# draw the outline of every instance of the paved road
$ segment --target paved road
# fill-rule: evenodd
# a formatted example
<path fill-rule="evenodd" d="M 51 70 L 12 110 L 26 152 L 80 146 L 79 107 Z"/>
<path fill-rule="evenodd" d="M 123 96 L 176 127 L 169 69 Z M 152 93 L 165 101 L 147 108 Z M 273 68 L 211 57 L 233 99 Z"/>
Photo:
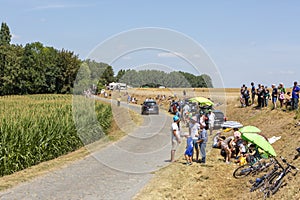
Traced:
<path fill-rule="evenodd" d="M 91 155 L 83 159 L 75 162 L 63 168 L 19 185 L 15 187 L 0 193 L 0 199 L 10 200 L 15 199 L 35 200 L 36 199 L 69 199 L 73 200 L 78 199 L 96 200 L 103 199 L 130 199 L 150 180 L 153 175 L 153 171 L 157 170 L 169 164 L 168 160 L 170 156 L 170 131 L 171 117 L 161 111 L 158 116 L 144 116 L 144 123 L 137 129 L 120 140 L 96 152 L 91 153 Z M 134 109 L 139 111 L 140 107 L 130 105 L 129 109 Z M 129 106 L 122 103 L 121 106 Z M 180 156 L 181 155 L 183 151 L 180 151 Z"/>

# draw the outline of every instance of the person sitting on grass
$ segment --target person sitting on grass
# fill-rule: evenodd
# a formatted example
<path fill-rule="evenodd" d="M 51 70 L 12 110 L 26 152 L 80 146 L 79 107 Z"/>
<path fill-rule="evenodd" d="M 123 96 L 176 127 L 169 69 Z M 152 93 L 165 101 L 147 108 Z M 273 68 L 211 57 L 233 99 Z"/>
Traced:
<path fill-rule="evenodd" d="M 240 163 L 238 164 L 243 165 L 247 163 L 246 158 L 246 154 L 248 150 L 248 145 L 247 147 L 248 142 L 244 140 L 241 141 L 243 142 L 239 144 L 239 153 L 237 157 L 237 163 Z"/>
<path fill-rule="evenodd" d="M 246 156 L 247 158 L 247 162 L 250 163 L 254 164 L 255 162 L 261 158 L 257 147 L 255 144 L 252 144 L 249 146 L 248 153 Z"/>
<path fill-rule="evenodd" d="M 185 154 L 184 154 L 187 161 L 186 165 L 191 165 L 192 163 L 193 147 L 193 138 L 187 133 L 184 134 L 184 135 L 186 139 L 187 142 Z"/>

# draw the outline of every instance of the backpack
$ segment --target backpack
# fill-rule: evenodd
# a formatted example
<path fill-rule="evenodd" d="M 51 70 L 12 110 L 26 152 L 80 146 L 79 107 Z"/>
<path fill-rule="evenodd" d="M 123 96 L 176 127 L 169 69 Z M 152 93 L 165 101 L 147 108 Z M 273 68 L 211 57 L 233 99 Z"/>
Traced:
<path fill-rule="evenodd" d="M 279 99 L 283 100 L 285 97 L 284 98 L 284 93 L 282 93 L 284 92 L 280 93 Z"/>

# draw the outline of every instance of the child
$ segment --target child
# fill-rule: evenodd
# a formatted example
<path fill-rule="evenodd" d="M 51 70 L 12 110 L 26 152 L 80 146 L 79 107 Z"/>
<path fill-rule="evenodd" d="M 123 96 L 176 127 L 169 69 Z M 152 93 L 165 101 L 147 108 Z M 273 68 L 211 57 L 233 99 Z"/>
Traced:
<path fill-rule="evenodd" d="M 260 159 L 260 155 L 258 150 L 255 144 L 251 144 L 249 147 L 248 151 L 249 151 L 247 158 L 247 162 L 250 163 L 254 163 L 258 160 Z"/>
<path fill-rule="evenodd" d="M 187 144 L 185 153 L 185 157 L 187 161 L 186 165 L 191 165 L 192 163 L 193 147 L 193 138 L 187 133 L 185 133 L 184 136 L 185 136 L 187 140 Z"/>

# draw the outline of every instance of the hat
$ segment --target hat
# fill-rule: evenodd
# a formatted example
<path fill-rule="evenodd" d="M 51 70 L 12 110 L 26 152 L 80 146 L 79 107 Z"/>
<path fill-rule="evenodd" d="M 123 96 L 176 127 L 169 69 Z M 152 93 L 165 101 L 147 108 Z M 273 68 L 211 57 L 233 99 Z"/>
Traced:
<path fill-rule="evenodd" d="M 173 118 L 174 123 L 175 122 L 179 120 L 179 118 L 176 114 Z"/>

